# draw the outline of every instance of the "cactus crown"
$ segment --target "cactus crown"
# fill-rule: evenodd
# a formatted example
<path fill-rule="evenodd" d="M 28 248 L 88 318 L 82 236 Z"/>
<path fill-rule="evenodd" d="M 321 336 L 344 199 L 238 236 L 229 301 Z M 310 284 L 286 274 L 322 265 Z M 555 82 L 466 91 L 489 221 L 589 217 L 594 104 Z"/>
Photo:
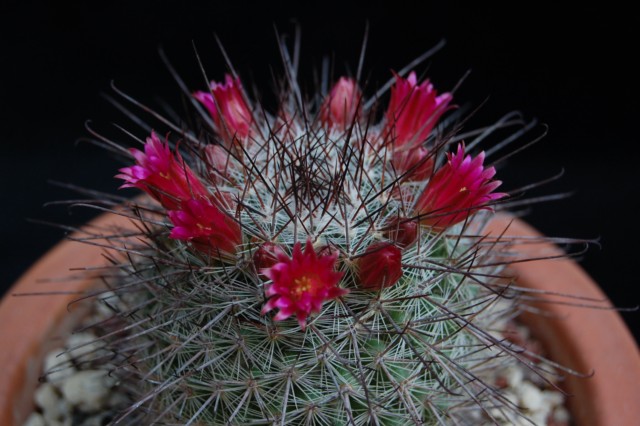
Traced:
<path fill-rule="evenodd" d="M 193 131 L 161 117 L 171 131 L 164 135 L 151 131 L 142 149 L 129 149 L 128 165 L 118 175 L 126 187 L 140 188 L 151 197 L 128 203 L 124 213 L 136 218 L 138 232 L 128 230 L 111 240 L 128 258 L 111 257 L 122 273 L 109 281 L 111 293 L 100 298 L 116 312 L 103 326 L 109 331 L 103 339 L 115 355 L 109 361 L 137 401 L 120 415 L 119 421 L 191 424 L 306 424 L 405 425 L 458 422 L 472 409 L 481 409 L 490 420 L 495 410 L 518 411 L 494 385 L 482 379 L 491 368 L 518 360 L 517 349 L 496 332 L 517 312 L 509 277 L 502 272 L 500 241 L 486 239 L 481 230 L 494 207 L 506 194 L 496 193 L 495 169 L 484 165 L 485 153 L 467 154 L 491 134 L 491 129 L 460 136 L 461 122 L 450 93 L 439 94 L 428 80 L 419 83 L 415 73 L 394 76 L 385 113 L 376 117 L 377 98 L 366 98 L 356 79 L 342 77 L 330 91 L 305 98 L 289 66 L 277 111 L 268 112 L 247 96 L 238 77 L 227 75 L 223 83 L 212 82 L 209 90 L 189 93 L 200 124 Z M 493 129 L 509 127 L 514 122 L 502 119 Z"/>

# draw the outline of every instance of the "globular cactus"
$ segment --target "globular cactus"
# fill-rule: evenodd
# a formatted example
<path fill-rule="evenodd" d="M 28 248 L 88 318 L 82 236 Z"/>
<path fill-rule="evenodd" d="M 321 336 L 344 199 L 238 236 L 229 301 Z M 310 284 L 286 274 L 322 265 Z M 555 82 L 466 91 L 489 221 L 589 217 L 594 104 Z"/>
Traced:
<path fill-rule="evenodd" d="M 484 165 L 485 153 L 469 154 L 490 131 L 469 133 L 467 142 L 460 135 L 461 124 L 451 93 L 438 93 L 429 80 L 419 81 L 414 72 L 393 76 L 388 102 L 365 96 L 357 80 L 342 76 L 328 93 L 303 94 L 289 67 L 276 112 L 267 111 L 250 99 L 236 75 L 227 75 L 223 83 L 212 82 L 209 90 L 189 93 L 199 124 L 192 129 L 160 119 L 170 127 L 148 132 L 142 149 L 129 149 L 130 163 L 117 177 L 150 196 L 128 204 L 143 238 L 125 241 L 114 239 L 114 246 L 128 254 L 126 260 L 112 258 L 123 272 L 109 282 L 117 300 L 108 304 L 117 312 L 109 323 L 118 325 L 102 338 L 118 360 L 109 359 L 124 388 L 135 394 L 134 403 L 118 417 L 119 422 L 166 424 L 406 425 L 462 422 L 469 411 L 479 409 L 490 422 L 497 410 L 518 411 L 485 376 L 495 367 L 518 361 L 517 350 L 497 332 L 516 311 L 497 241 L 484 238 L 483 227 L 495 206 L 508 196 L 499 192 L 494 167 Z"/>

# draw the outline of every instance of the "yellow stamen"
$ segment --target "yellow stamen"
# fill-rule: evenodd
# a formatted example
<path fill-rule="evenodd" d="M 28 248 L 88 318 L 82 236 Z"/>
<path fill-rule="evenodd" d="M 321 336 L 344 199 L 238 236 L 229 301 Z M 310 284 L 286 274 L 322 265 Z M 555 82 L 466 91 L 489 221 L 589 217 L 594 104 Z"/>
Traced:
<path fill-rule="evenodd" d="M 295 285 L 293 289 L 293 293 L 297 296 L 300 296 L 302 293 L 307 292 L 311 289 L 311 281 L 308 277 L 304 276 L 305 277 L 298 278 L 293 281 Z"/>
<path fill-rule="evenodd" d="M 204 224 L 198 223 L 195 225 L 200 229 L 208 231 L 211 230 L 211 227 L 203 225 Z"/>

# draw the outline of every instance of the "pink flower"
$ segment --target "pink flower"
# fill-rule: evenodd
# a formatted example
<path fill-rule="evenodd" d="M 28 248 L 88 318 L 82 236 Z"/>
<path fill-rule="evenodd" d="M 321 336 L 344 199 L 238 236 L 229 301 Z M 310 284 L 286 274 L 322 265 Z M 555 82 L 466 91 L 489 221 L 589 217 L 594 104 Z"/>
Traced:
<path fill-rule="evenodd" d="M 493 193 L 493 191 L 501 185 L 501 181 L 492 180 L 496 170 L 492 167 L 483 168 L 484 152 L 473 158 L 469 155 L 465 155 L 463 144 L 458 144 L 457 154 L 447 153 L 448 162 L 438 169 L 416 201 L 413 209 L 421 216 L 420 223 L 436 228 L 443 229 L 466 219 L 470 214 L 479 209 L 488 208 L 487 204 L 508 195 L 503 193 Z"/>
<path fill-rule="evenodd" d="M 161 203 L 166 209 L 171 210 L 178 209 L 182 201 L 194 198 L 206 198 L 208 193 L 198 177 L 184 162 L 178 153 L 172 154 L 167 141 L 163 144 L 154 131 L 147 139 L 144 148 L 144 152 L 133 148 L 129 150 L 137 162 L 134 166 L 122 168 L 116 177 L 126 181 L 120 188 L 135 187 L 146 192 Z"/>
<path fill-rule="evenodd" d="M 300 242 L 295 243 L 291 259 L 284 253 L 277 254 L 279 262 L 269 268 L 261 271 L 273 282 L 266 287 L 266 295 L 269 299 L 262 309 L 263 315 L 277 307 L 280 311 L 275 315 L 274 320 L 281 321 L 295 314 L 302 330 L 306 328 L 307 317 L 311 314 L 320 312 L 323 303 L 328 300 L 340 297 L 348 293 L 348 290 L 340 288 L 338 284 L 344 273 L 334 271 L 337 255 L 317 256 L 310 241 L 308 239 L 303 253 Z"/>
<path fill-rule="evenodd" d="M 195 248 L 212 256 L 221 256 L 227 259 L 235 254 L 237 246 L 242 243 L 242 234 L 239 224 L 206 199 L 192 199 L 183 202 L 180 209 L 167 212 L 170 220 L 175 226 L 170 233 L 170 237 L 178 240 L 189 241 L 193 244 Z"/>
<path fill-rule="evenodd" d="M 430 177 L 433 170 L 434 162 L 427 149 L 421 146 L 416 147 L 408 150 L 392 150 L 391 155 L 391 163 L 397 176 L 402 176 L 402 181 L 420 181 L 425 180 Z"/>
<path fill-rule="evenodd" d="M 361 105 L 362 93 L 358 87 L 356 81 L 345 77 L 341 77 L 336 85 L 332 88 L 328 97 L 324 100 L 320 110 L 320 117 L 323 124 L 329 127 L 335 127 L 341 130 L 345 129 L 351 125 L 359 114 L 361 110 Z"/>
<path fill-rule="evenodd" d="M 421 145 L 427 138 L 440 117 L 445 111 L 452 98 L 451 93 L 445 93 L 439 96 L 428 79 L 418 86 L 415 72 L 411 72 L 406 80 L 396 74 L 396 84 L 392 87 L 390 103 L 386 115 L 387 120 L 385 133 L 389 135 L 386 139 L 395 141 L 394 149 L 410 149 Z"/>
<path fill-rule="evenodd" d="M 225 83 L 210 82 L 210 92 L 199 91 L 194 93 L 194 97 L 203 104 L 210 114 L 219 132 L 227 142 L 232 141 L 234 137 L 244 139 L 249 135 L 253 119 L 252 114 L 242 94 L 242 86 L 239 78 L 234 78 L 228 74 L 225 77 Z"/>
<path fill-rule="evenodd" d="M 378 290 L 392 286 L 397 283 L 402 276 L 402 265 L 401 267 L 402 254 L 400 249 L 391 243 L 387 242 L 378 242 L 370 245 L 365 252 L 357 261 L 359 282 L 361 286 L 367 289 L 374 290 Z"/>

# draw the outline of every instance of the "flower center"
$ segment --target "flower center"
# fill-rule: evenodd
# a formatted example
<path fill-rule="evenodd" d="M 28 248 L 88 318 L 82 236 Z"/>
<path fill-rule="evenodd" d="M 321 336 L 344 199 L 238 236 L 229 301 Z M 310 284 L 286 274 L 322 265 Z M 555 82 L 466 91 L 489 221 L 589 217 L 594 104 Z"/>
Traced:
<path fill-rule="evenodd" d="M 304 276 L 299 278 L 294 279 L 294 285 L 292 290 L 292 294 L 297 297 L 300 297 L 304 293 L 309 292 L 312 287 L 312 281 L 308 276 Z"/>

